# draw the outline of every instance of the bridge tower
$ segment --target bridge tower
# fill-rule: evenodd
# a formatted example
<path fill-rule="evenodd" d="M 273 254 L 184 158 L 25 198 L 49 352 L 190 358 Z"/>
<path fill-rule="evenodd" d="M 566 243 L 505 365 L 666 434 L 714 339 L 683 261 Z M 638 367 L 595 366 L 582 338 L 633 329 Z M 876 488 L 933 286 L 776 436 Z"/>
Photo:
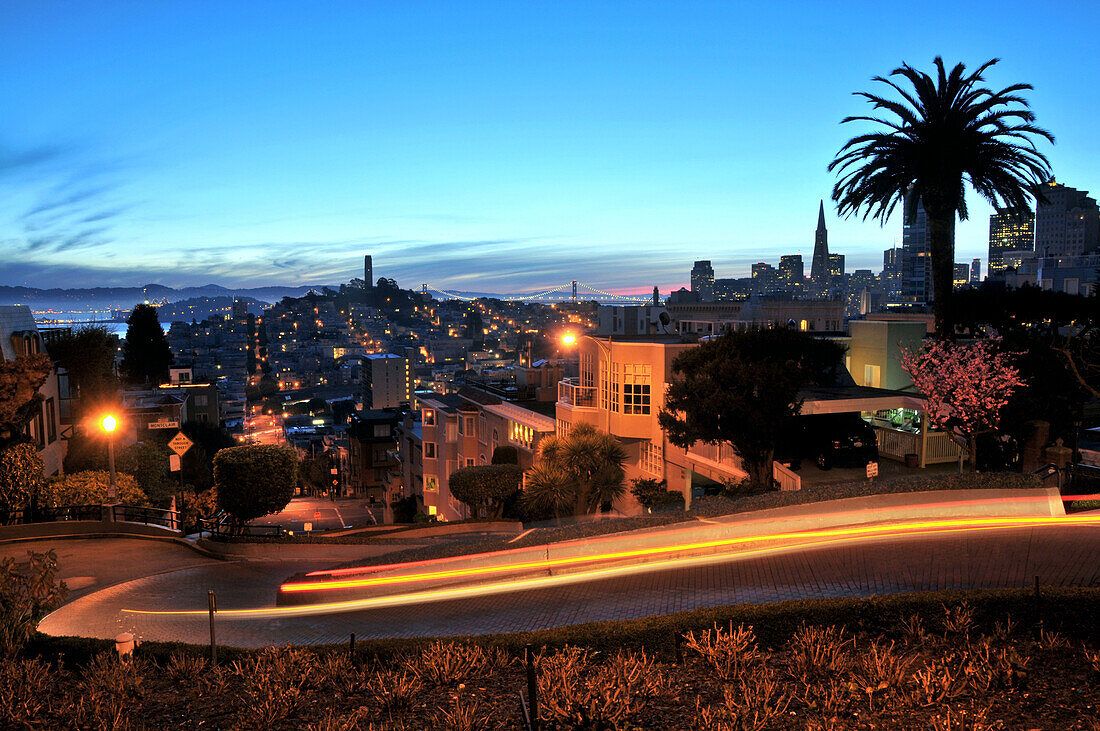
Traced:
<path fill-rule="evenodd" d="M 428 287 L 427 283 L 422 283 L 422 289 L 421 291 L 423 295 L 427 295 L 428 293 Z"/>
<path fill-rule="evenodd" d="M 572 280 L 572 293 L 571 298 L 573 303 L 577 303 L 577 289 L 578 285 L 577 280 Z"/>

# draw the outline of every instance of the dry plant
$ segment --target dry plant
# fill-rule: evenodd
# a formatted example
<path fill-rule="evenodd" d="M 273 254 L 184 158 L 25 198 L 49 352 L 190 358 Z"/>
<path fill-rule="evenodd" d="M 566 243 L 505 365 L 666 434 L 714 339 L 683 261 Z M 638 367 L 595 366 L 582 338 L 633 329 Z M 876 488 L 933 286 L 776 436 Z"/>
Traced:
<path fill-rule="evenodd" d="M 966 690 L 967 684 L 960 669 L 953 667 L 941 662 L 934 661 L 914 673 L 914 683 L 910 696 L 910 700 L 913 705 L 924 707 L 938 706 L 962 695 Z"/>
<path fill-rule="evenodd" d="M 1062 634 L 1056 631 L 1047 631 L 1040 625 L 1038 642 L 1037 643 L 1040 648 L 1050 651 L 1067 648 L 1071 645 Z"/>
<path fill-rule="evenodd" d="M 1100 652 L 1091 652 L 1086 644 L 1082 643 L 1082 650 L 1085 660 L 1091 668 L 1094 673 L 1100 674 Z"/>
<path fill-rule="evenodd" d="M 784 693 L 774 671 L 763 666 L 759 667 L 741 682 L 723 687 L 722 705 L 705 706 L 697 696 L 695 728 L 699 731 L 760 731 L 774 727 L 776 720 L 786 712 L 792 698 Z"/>
<path fill-rule="evenodd" d="M 83 668 L 77 687 L 78 701 L 73 707 L 75 726 L 117 730 L 133 728 L 131 719 L 133 708 L 139 706 L 143 695 L 144 675 L 148 663 L 137 657 L 129 662 L 121 662 L 114 653 L 106 652 L 97 655 Z"/>
<path fill-rule="evenodd" d="M 416 674 L 407 670 L 383 669 L 368 678 L 366 685 L 367 690 L 379 705 L 390 712 L 404 710 L 411 707 L 415 698 L 421 693 L 424 684 Z"/>
<path fill-rule="evenodd" d="M 789 642 L 791 674 L 804 682 L 825 675 L 833 675 L 847 670 L 851 664 L 851 650 L 855 641 L 846 635 L 844 629 L 833 626 L 817 627 L 802 625 L 796 632 Z"/>
<path fill-rule="evenodd" d="M 450 708 L 440 707 L 434 717 L 435 725 L 447 731 L 480 731 L 500 727 L 491 711 L 485 709 L 479 701 L 473 698 L 462 699 L 458 694 L 452 696 Z"/>
<path fill-rule="evenodd" d="M 656 662 L 643 652 L 620 651 L 601 664 L 594 663 L 587 651 L 566 647 L 558 653 L 540 658 L 539 679 L 540 719 L 564 728 L 625 728 L 642 716 L 648 699 L 666 687 L 666 682 Z"/>
<path fill-rule="evenodd" d="M 727 681 L 740 678 L 749 666 L 759 661 L 760 654 L 752 628 L 738 625 L 736 629 L 722 629 L 716 623 L 713 629 L 696 635 L 693 631 L 684 636 L 686 648 L 696 653 L 707 663 L 712 666 L 719 678 Z"/>
<path fill-rule="evenodd" d="M 244 728 L 266 728 L 277 722 L 289 719 L 299 710 L 305 701 L 307 692 L 316 679 L 317 666 L 313 655 L 305 649 L 286 647 L 265 649 L 255 656 L 232 662 L 229 671 L 241 681 L 241 689 L 239 693 L 239 709 L 235 718 L 237 725 Z"/>
<path fill-rule="evenodd" d="M 331 690 L 342 694 L 346 697 L 362 693 L 366 686 L 367 680 L 366 672 L 358 665 L 344 652 L 337 652 L 323 655 L 317 658 L 317 681 L 321 690 Z"/>
<path fill-rule="evenodd" d="M 360 707 L 350 713 L 341 714 L 334 709 L 329 709 L 321 721 L 306 726 L 307 731 L 411 731 L 410 727 L 402 722 L 392 722 L 378 721 L 375 713 L 365 707 Z"/>
<path fill-rule="evenodd" d="M 868 699 L 868 707 L 873 713 L 873 699 L 876 694 L 887 695 L 903 690 L 911 675 L 913 660 L 896 652 L 894 642 L 886 643 L 872 641 L 867 650 L 857 656 L 855 677 L 852 684 L 852 690 L 866 694 Z"/>
<path fill-rule="evenodd" d="M 950 608 L 943 604 L 944 613 L 943 624 L 945 631 L 945 638 L 949 635 L 963 635 L 967 634 L 973 625 L 974 613 L 973 609 L 965 600 L 959 604 Z"/>
<path fill-rule="evenodd" d="M 945 706 L 943 715 L 938 713 L 929 720 L 929 728 L 933 731 L 991 731 L 1004 727 L 1000 721 L 989 721 L 990 707 L 981 708 L 969 714 L 964 710 L 954 710 L 949 706 Z"/>
<path fill-rule="evenodd" d="M 1014 636 L 1017 627 L 1017 623 L 1012 620 L 1011 615 L 1007 615 L 1003 624 L 999 621 L 995 622 L 993 630 L 993 638 L 1001 642 L 1007 642 L 1012 640 Z"/>
<path fill-rule="evenodd" d="M 417 656 L 406 658 L 404 664 L 407 669 L 423 679 L 436 685 L 455 684 L 482 677 L 490 672 L 507 664 L 510 660 L 506 654 L 495 648 L 490 652 L 478 645 L 438 641 L 432 643 Z"/>
<path fill-rule="evenodd" d="M 807 709 L 821 714 L 826 718 L 834 717 L 847 707 L 851 693 L 847 683 L 839 678 L 820 678 L 812 681 L 803 681 L 803 685 L 797 693 L 797 699 Z"/>
<path fill-rule="evenodd" d="M 54 698 L 54 692 L 61 669 L 53 670 L 48 663 L 36 658 L 21 658 L 13 656 L 2 656 L 0 660 L 0 727 L 7 728 L 32 727 L 38 725 L 34 722 L 48 710 L 50 700 Z"/>

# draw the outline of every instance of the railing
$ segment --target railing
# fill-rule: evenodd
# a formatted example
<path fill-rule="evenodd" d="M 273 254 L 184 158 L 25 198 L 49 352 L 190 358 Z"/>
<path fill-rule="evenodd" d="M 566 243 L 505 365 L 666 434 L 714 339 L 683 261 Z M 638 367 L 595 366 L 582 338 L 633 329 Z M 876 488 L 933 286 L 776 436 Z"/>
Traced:
<path fill-rule="evenodd" d="M 801 489 L 801 479 L 799 475 L 784 465 L 778 462 L 773 462 L 773 479 L 778 483 L 780 491 L 796 491 Z"/>
<path fill-rule="evenodd" d="M 108 508 L 112 511 L 112 519 L 117 522 L 131 522 L 161 526 L 178 532 L 181 528 L 178 511 L 164 509 L 136 506 L 115 505 Z"/>
<path fill-rule="evenodd" d="M 579 378 L 566 378 L 558 382 L 558 402 L 580 408 L 596 408 L 595 386 L 583 386 L 579 384 Z"/>
<path fill-rule="evenodd" d="M 929 432 L 926 436 L 924 460 L 924 464 L 933 464 L 955 462 L 964 451 L 961 446 L 954 441 L 947 432 Z"/>
<path fill-rule="evenodd" d="M 77 506 L 45 507 L 33 512 L 28 510 L 18 510 L 10 511 L 5 522 L 10 525 L 19 524 L 48 522 L 101 520 L 103 516 L 103 505 L 79 505 Z"/>
<path fill-rule="evenodd" d="M 268 525 L 244 526 L 240 532 L 234 532 L 233 527 L 226 518 L 213 520 L 199 519 L 198 524 L 199 533 L 209 533 L 211 537 L 248 536 L 264 536 L 279 537 L 287 534 L 287 530 L 279 525 Z"/>
<path fill-rule="evenodd" d="M 900 431 L 879 427 L 874 427 L 880 455 L 903 461 L 908 453 L 920 456 L 921 444 L 920 434 Z"/>
<path fill-rule="evenodd" d="M 715 444 L 696 442 L 686 450 L 689 457 L 700 458 L 715 463 L 724 468 L 745 472 L 742 461 L 730 444 L 726 442 Z"/>
<path fill-rule="evenodd" d="M 878 426 L 874 426 L 880 455 L 902 461 L 908 453 L 917 455 L 919 466 L 952 462 L 957 461 L 963 450 L 951 437 L 949 433 L 944 431 L 930 431 L 923 436 L 919 433 L 905 432 Z"/>
<path fill-rule="evenodd" d="M 97 504 L 38 508 L 36 511 L 20 510 L 9 512 L 7 524 L 24 524 L 75 521 L 97 521 L 108 520 L 156 525 L 179 531 L 181 527 L 177 512 L 171 510 L 138 506 L 116 505 L 110 506 Z"/>

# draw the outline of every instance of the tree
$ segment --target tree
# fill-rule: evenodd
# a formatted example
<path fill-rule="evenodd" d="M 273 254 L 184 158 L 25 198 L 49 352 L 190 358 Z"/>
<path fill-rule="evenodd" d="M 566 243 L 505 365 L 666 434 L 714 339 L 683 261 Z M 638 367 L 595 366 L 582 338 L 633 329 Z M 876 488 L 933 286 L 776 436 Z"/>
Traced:
<path fill-rule="evenodd" d="M 289 447 L 278 445 L 244 445 L 223 449 L 214 456 L 214 480 L 219 506 L 231 516 L 236 530 L 240 531 L 248 521 L 282 510 L 293 496 L 297 480 L 297 459 L 295 451 Z"/>
<path fill-rule="evenodd" d="M 134 478 L 139 488 L 153 504 L 166 508 L 174 489 L 169 479 L 169 450 L 154 442 L 147 441 L 126 446 L 118 452 L 116 463 L 118 472 L 128 474 Z"/>
<path fill-rule="evenodd" d="M 551 511 L 558 516 L 571 511 L 575 516 L 595 512 L 602 504 L 612 502 L 622 495 L 626 452 L 615 437 L 588 424 L 576 424 L 566 436 L 550 435 L 540 441 L 535 465 L 528 475 L 523 499 L 531 509 Z"/>
<path fill-rule="evenodd" d="M 630 490 L 641 506 L 651 511 L 656 510 L 671 510 L 684 508 L 684 497 L 681 492 L 667 489 L 666 480 L 661 480 L 642 478 L 633 479 Z"/>
<path fill-rule="evenodd" d="M 68 375 L 71 385 L 79 399 L 81 413 L 89 413 L 117 398 L 118 380 L 115 371 L 115 361 L 118 339 L 102 326 L 88 326 L 58 336 L 49 343 L 49 355 Z"/>
<path fill-rule="evenodd" d="M 772 463 L 776 445 L 790 432 L 801 407 L 800 391 L 808 386 L 836 383 L 841 378 L 843 348 L 832 341 L 815 339 L 799 331 L 787 329 L 770 329 L 726 333 L 678 356 L 672 364 L 673 378 L 666 395 L 666 407 L 659 415 L 659 421 L 673 444 L 686 448 L 696 442 L 716 444 L 728 441 L 741 458 L 752 483 L 770 489 L 773 484 Z"/>
<path fill-rule="evenodd" d="M 67 592 L 66 584 L 58 580 L 58 563 L 55 551 L 51 550 L 44 553 L 28 552 L 28 560 L 25 567 L 18 566 L 13 555 L 0 559 L 0 654 L 7 658 L 13 657 L 35 634 L 39 621 L 50 611 L 61 605 Z"/>
<path fill-rule="evenodd" d="M 827 168 L 840 176 L 831 193 L 842 217 L 862 212 L 884 224 L 903 196 L 911 196 L 910 217 L 914 219 L 918 201 L 925 209 L 928 225 L 937 338 L 953 337 L 954 317 L 952 306 L 955 220 L 969 217 L 964 195 L 966 182 L 997 209 L 1026 215 L 1033 199 L 1044 200 L 1040 185 L 1051 177 L 1049 161 L 1035 146 L 1035 137 L 1054 142 L 1053 135 L 1033 124 L 1035 117 L 1019 92 L 1033 88 L 1028 84 L 1014 84 L 996 92 L 981 86 L 984 72 L 999 61 L 992 59 L 967 76 L 961 62 L 948 75 L 941 57 L 935 57 L 936 79 L 905 64 L 891 72 L 890 77 L 902 77 L 913 89 L 909 91 L 890 78 L 874 77 L 899 94 L 902 102 L 858 91 L 876 110 L 883 110 L 892 117 L 848 116 L 842 122 L 865 122 L 886 130 L 869 132 L 850 138 Z"/>
<path fill-rule="evenodd" d="M 123 350 L 122 372 L 126 379 L 132 383 L 159 383 L 167 378 L 169 368 L 173 362 L 173 356 L 158 317 L 156 307 L 139 303 L 130 314 Z"/>
<path fill-rule="evenodd" d="M 519 464 L 519 455 L 518 448 L 513 445 L 501 445 L 494 449 L 491 459 L 491 464 L 497 465 L 500 464 Z"/>
<path fill-rule="evenodd" d="M 918 351 L 903 350 L 900 359 L 902 367 L 910 375 L 917 391 L 923 395 L 930 421 L 939 428 L 947 430 L 968 452 L 973 470 L 976 466 L 976 438 L 979 433 L 997 430 L 1001 411 L 1017 388 L 1025 385 L 1013 363 L 1014 355 L 999 349 L 997 340 L 987 339 L 968 344 L 956 344 L 950 341 L 939 341 Z"/>
<path fill-rule="evenodd" d="M 109 471 L 84 471 L 51 478 L 45 482 L 42 491 L 42 501 L 46 507 L 62 507 L 80 505 L 98 505 L 106 503 L 109 492 L 110 476 Z M 119 504 L 143 506 L 148 505 L 147 497 L 130 474 L 118 472 L 115 481 Z"/>
<path fill-rule="evenodd" d="M 477 518 L 481 508 L 485 508 L 487 516 L 493 518 L 500 518 L 506 501 L 520 490 L 524 471 L 516 464 L 492 464 L 460 468 L 449 476 L 449 486 L 451 494 L 457 499 L 470 507 Z"/>
<path fill-rule="evenodd" d="M 0 526 L 9 523 L 13 512 L 30 508 L 39 491 L 43 472 L 43 463 L 34 444 L 23 442 L 0 447 Z"/>
<path fill-rule="evenodd" d="M 49 358 L 43 354 L 17 356 L 13 361 L 0 362 L 0 447 L 29 440 L 25 433 L 25 429 L 28 423 L 41 408 L 43 396 L 38 392 L 53 371 L 53 366 Z"/>

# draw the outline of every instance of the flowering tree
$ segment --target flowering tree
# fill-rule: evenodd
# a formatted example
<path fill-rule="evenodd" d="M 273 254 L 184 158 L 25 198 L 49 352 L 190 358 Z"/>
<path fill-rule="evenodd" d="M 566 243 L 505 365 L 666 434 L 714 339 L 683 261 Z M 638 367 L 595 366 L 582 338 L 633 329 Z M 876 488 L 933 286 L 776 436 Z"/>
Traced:
<path fill-rule="evenodd" d="M 1013 364 L 1013 354 L 1000 350 L 998 338 L 966 344 L 960 344 L 944 340 L 916 351 L 903 349 L 900 358 L 901 365 L 909 374 L 916 388 L 924 397 L 929 418 L 934 425 L 947 431 L 968 451 L 972 468 L 976 466 L 976 438 L 978 434 L 997 429 L 1001 410 L 1016 389 L 1026 384 Z"/>

